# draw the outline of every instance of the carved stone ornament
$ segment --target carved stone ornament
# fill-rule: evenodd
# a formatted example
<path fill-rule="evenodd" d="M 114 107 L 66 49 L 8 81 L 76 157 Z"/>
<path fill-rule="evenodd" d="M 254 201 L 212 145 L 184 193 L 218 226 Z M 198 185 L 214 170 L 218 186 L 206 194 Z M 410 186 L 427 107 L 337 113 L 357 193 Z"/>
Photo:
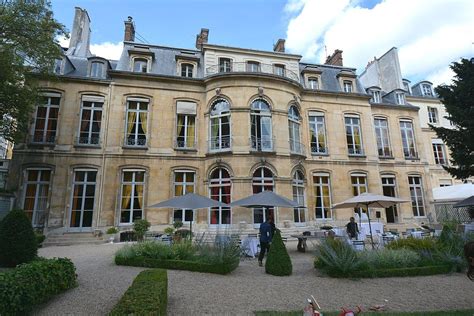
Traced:
<path fill-rule="evenodd" d="M 217 88 L 215 89 L 216 95 L 220 95 L 221 93 L 221 88 Z"/>
<path fill-rule="evenodd" d="M 258 94 L 259 96 L 263 96 L 264 92 L 264 91 L 263 87 L 258 87 Z"/>

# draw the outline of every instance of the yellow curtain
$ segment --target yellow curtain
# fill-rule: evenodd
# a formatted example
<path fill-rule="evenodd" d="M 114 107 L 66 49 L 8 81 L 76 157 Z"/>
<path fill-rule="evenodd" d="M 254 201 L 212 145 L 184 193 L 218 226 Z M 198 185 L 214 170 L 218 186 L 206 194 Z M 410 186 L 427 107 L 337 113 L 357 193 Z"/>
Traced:
<path fill-rule="evenodd" d="M 139 118 L 141 122 L 142 129 L 144 134 L 146 135 L 147 131 L 147 113 L 145 112 L 140 112 L 139 114 Z"/>
<path fill-rule="evenodd" d="M 361 147 L 361 139 L 360 135 L 359 128 L 354 128 L 354 141 L 358 149 L 359 148 Z"/>
<path fill-rule="evenodd" d="M 179 141 L 183 141 L 184 135 L 184 119 L 185 119 L 184 115 L 178 115 L 177 122 L 177 140 Z M 178 144 L 178 146 L 182 146 L 182 144 Z"/>
<path fill-rule="evenodd" d="M 183 186 L 181 185 L 176 185 L 175 188 L 175 196 L 182 196 L 183 194 Z"/>
<path fill-rule="evenodd" d="M 136 196 L 135 197 L 139 202 L 138 208 L 137 205 L 134 205 L 134 209 L 142 208 L 143 202 L 142 204 L 143 196 L 143 185 L 135 185 L 136 192 Z"/>
<path fill-rule="evenodd" d="M 132 187 L 131 185 L 123 185 L 122 188 L 122 205 L 121 209 L 128 209 L 128 206 L 130 202 L 131 197 Z"/>
<path fill-rule="evenodd" d="M 188 122 L 186 142 L 187 142 L 186 147 L 192 148 L 194 147 L 195 137 L 195 117 L 193 116 L 188 116 Z"/>
<path fill-rule="evenodd" d="M 320 148 L 325 150 L 326 146 L 325 145 L 325 136 L 323 132 L 324 131 L 319 130 L 318 133 L 318 141 Z"/>
<path fill-rule="evenodd" d="M 131 134 L 133 129 L 134 129 L 136 118 L 136 112 L 134 112 L 130 111 L 129 113 L 128 111 L 128 122 L 127 131 L 127 135 L 129 135 Z"/>

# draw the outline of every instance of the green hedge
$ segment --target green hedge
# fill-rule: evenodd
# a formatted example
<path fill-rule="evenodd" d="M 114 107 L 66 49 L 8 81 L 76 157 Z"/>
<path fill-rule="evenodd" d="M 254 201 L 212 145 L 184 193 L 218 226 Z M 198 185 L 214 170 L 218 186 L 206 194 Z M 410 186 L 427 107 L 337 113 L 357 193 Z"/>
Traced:
<path fill-rule="evenodd" d="M 32 310 L 35 305 L 45 302 L 55 295 L 76 286 L 77 282 L 75 268 L 71 260 L 66 258 L 45 259 L 41 258 L 29 263 L 22 264 L 11 270 L 0 274 L 0 315 L 6 315 L 25 314 Z"/>
<path fill-rule="evenodd" d="M 354 271 L 346 275 L 342 275 L 339 273 L 334 273 L 331 271 L 327 271 L 327 274 L 332 277 L 340 278 L 344 277 L 345 278 L 349 277 L 352 278 L 370 278 L 393 277 L 398 277 L 421 276 L 433 275 L 440 274 L 444 274 L 452 272 L 452 265 L 438 265 L 436 266 L 410 267 L 404 268 L 379 269 L 373 270 L 364 270 Z"/>
<path fill-rule="evenodd" d="M 109 315 L 167 315 L 167 294 L 168 286 L 167 271 L 159 269 L 142 271 L 135 279 L 132 285 L 128 289 Z"/>
<path fill-rule="evenodd" d="M 155 268 L 182 270 L 220 274 L 227 274 L 231 272 L 237 268 L 239 264 L 238 260 L 233 262 L 227 263 L 218 263 L 212 264 L 193 261 L 179 260 L 162 260 L 143 257 L 142 256 L 131 258 L 125 258 L 117 256 L 115 258 L 115 263 L 118 265 L 133 266 Z"/>

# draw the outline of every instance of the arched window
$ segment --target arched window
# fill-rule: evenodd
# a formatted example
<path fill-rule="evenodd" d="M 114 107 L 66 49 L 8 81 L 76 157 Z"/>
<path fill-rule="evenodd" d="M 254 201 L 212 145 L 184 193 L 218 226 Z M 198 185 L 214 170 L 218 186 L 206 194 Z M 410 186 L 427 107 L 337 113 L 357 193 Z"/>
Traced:
<path fill-rule="evenodd" d="M 24 194 L 23 209 L 30 220 L 31 220 L 33 227 L 43 227 L 44 225 L 47 214 L 49 201 L 49 193 L 51 184 L 52 172 L 50 168 L 30 168 L 26 170 L 24 186 L 25 189 Z"/>
<path fill-rule="evenodd" d="M 80 169 L 75 169 L 73 178 L 72 203 L 70 213 L 70 229 L 76 231 L 89 230 L 92 226 L 95 201 L 97 170 L 93 169 L 82 168 Z"/>
<path fill-rule="evenodd" d="M 122 170 L 121 200 L 120 219 L 120 224 L 133 224 L 134 221 L 142 219 L 143 217 L 144 203 L 143 205 L 144 197 L 145 175 L 145 170 L 137 169 Z"/>
<path fill-rule="evenodd" d="M 269 103 L 262 99 L 258 99 L 253 101 L 251 105 L 251 146 L 253 150 L 260 151 L 273 151 L 272 126 L 272 121 Z"/>
<path fill-rule="evenodd" d="M 304 177 L 303 173 L 298 169 L 294 174 L 292 181 L 293 196 L 293 200 L 301 206 L 305 205 L 304 182 Z M 306 222 L 305 208 L 294 208 L 294 222 L 299 224 Z"/>
<path fill-rule="evenodd" d="M 314 189 L 315 203 L 315 216 L 316 220 L 324 220 L 332 218 L 331 199 L 331 194 L 330 175 L 327 173 L 314 173 L 313 176 Z"/>
<path fill-rule="evenodd" d="M 230 105 L 226 100 L 222 99 L 217 99 L 213 104 L 211 109 L 210 118 L 210 151 L 215 151 L 226 150 L 230 149 L 231 145 L 230 115 Z"/>
<path fill-rule="evenodd" d="M 174 173 L 173 178 L 174 196 L 176 197 L 184 195 L 188 193 L 195 193 L 196 177 L 196 173 L 191 170 L 175 170 Z M 194 213 L 192 209 L 175 209 L 173 212 L 173 222 L 179 222 L 188 223 L 194 220 Z"/>
<path fill-rule="evenodd" d="M 273 191 L 274 187 L 274 180 L 272 171 L 269 169 L 264 167 L 260 167 L 254 172 L 252 182 L 252 188 L 253 194 L 260 193 L 266 191 Z M 268 207 L 264 209 L 262 208 L 254 208 L 253 211 L 254 224 L 259 224 L 265 222 L 267 218 L 272 217 L 274 218 L 274 211 L 273 207 Z"/>
<path fill-rule="evenodd" d="M 43 92 L 40 97 L 39 102 L 36 108 L 36 112 L 34 132 L 32 141 L 35 143 L 55 143 L 58 126 L 58 117 L 60 104 L 61 94 L 54 92 Z"/>
<path fill-rule="evenodd" d="M 357 196 L 368 191 L 367 175 L 364 173 L 351 173 L 351 183 L 353 194 L 353 196 Z M 355 215 L 356 217 L 360 217 L 360 215 L 362 219 L 366 219 L 367 215 L 366 213 L 367 211 L 367 207 L 361 207 L 357 208 L 354 208 Z"/>
<path fill-rule="evenodd" d="M 295 106 L 291 106 L 288 113 L 289 136 L 290 148 L 291 153 L 295 153 L 300 154 L 302 153 L 302 148 L 300 140 L 300 116 L 298 111 L 296 107 Z"/>
<path fill-rule="evenodd" d="M 210 192 L 210 198 L 217 201 L 222 202 L 227 204 L 231 202 L 231 183 L 230 176 L 227 170 L 222 168 L 218 168 L 213 171 L 211 175 L 209 184 Z M 231 224 L 231 208 L 227 207 L 215 207 L 210 209 L 209 224 L 214 225 L 227 225 Z"/>

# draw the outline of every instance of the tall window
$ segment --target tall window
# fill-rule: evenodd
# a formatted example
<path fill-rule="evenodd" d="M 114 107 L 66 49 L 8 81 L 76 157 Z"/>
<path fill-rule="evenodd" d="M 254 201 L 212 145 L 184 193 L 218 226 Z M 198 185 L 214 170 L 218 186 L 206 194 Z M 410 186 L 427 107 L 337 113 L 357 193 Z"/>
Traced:
<path fill-rule="evenodd" d="M 433 140 L 432 145 L 434 155 L 435 163 L 439 165 L 445 165 L 447 164 L 447 160 L 445 152 L 444 145 L 440 140 Z"/>
<path fill-rule="evenodd" d="M 25 194 L 24 198 L 23 209 L 32 222 L 33 227 L 40 227 L 44 226 L 49 199 L 48 199 L 51 176 L 51 170 L 45 169 L 28 169 L 26 172 Z"/>
<path fill-rule="evenodd" d="M 247 72 L 259 72 L 260 70 L 260 63 L 258 62 L 252 61 L 248 61 L 246 65 L 246 68 Z"/>
<path fill-rule="evenodd" d="M 375 118 L 374 121 L 375 131 L 377 144 L 378 154 L 381 157 L 390 157 L 391 155 L 389 136 L 388 123 L 386 119 L 382 118 Z"/>
<path fill-rule="evenodd" d="M 40 102 L 36 109 L 36 115 L 34 133 L 33 138 L 33 142 L 42 143 L 54 143 L 56 139 L 58 119 L 60 100 L 61 95 L 57 93 L 46 93 L 40 98 Z"/>
<path fill-rule="evenodd" d="M 438 123 L 438 113 L 436 108 L 434 107 L 428 107 L 428 113 L 429 123 L 436 124 Z"/>
<path fill-rule="evenodd" d="M 325 120 L 324 113 L 320 112 L 310 112 L 309 117 L 309 123 L 311 138 L 310 140 L 311 144 L 311 154 L 327 154 L 326 132 L 325 129 Z"/>
<path fill-rule="evenodd" d="M 285 76 L 285 65 L 277 64 L 276 63 L 273 67 L 274 74 L 280 76 Z"/>
<path fill-rule="evenodd" d="M 129 146 L 133 146 L 140 147 L 146 146 L 147 142 L 147 121 L 149 101 L 146 99 L 133 98 L 129 98 L 127 102 L 126 139 L 125 145 Z"/>
<path fill-rule="evenodd" d="M 296 107 L 295 106 L 291 106 L 288 113 L 289 136 L 290 146 L 290 151 L 293 153 L 302 153 L 302 148 L 300 140 L 300 116 L 298 111 Z"/>
<path fill-rule="evenodd" d="M 416 217 L 420 217 L 425 216 L 425 211 L 423 197 L 423 193 L 422 178 L 419 176 L 409 176 L 408 178 L 409 182 L 410 196 L 411 196 L 413 215 Z"/>
<path fill-rule="evenodd" d="M 92 62 L 91 64 L 90 73 L 90 77 L 97 78 L 104 78 L 105 76 L 104 67 L 104 63 L 100 62 Z"/>
<path fill-rule="evenodd" d="M 219 58 L 219 72 L 231 72 L 232 70 L 232 63 L 231 59 L 227 58 Z"/>
<path fill-rule="evenodd" d="M 343 86 L 344 92 L 349 93 L 351 93 L 353 90 L 353 86 L 352 81 L 351 81 L 345 80 L 347 81 L 343 81 Z"/>
<path fill-rule="evenodd" d="M 96 183 L 96 178 L 97 170 L 75 170 L 74 175 L 72 197 L 72 201 L 70 221 L 70 228 L 88 228 L 92 227 L 93 214 L 95 197 Z"/>
<path fill-rule="evenodd" d="M 367 177 L 364 173 L 359 174 L 357 173 L 353 173 L 355 174 L 351 174 L 351 182 L 353 194 L 353 196 L 357 196 L 368 191 L 367 182 Z M 366 208 L 360 207 L 362 208 L 355 208 L 354 211 L 356 213 L 360 216 L 362 216 L 362 212 L 367 212 L 367 208 Z"/>
<path fill-rule="evenodd" d="M 375 89 L 371 89 L 373 90 L 370 90 L 371 96 L 372 94 L 371 101 L 374 103 L 380 103 L 381 101 L 381 94 L 380 90 Z"/>
<path fill-rule="evenodd" d="M 383 175 L 381 179 L 382 183 L 382 185 L 383 195 L 392 197 L 396 197 L 396 181 L 395 176 L 391 175 Z M 385 211 L 387 223 L 394 223 L 398 222 L 398 210 L 396 205 L 386 208 L 385 207 Z"/>
<path fill-rule="evenodd" d="M 430 84 L 422 84 L 422 91 L 424 96 L 433 96 L 432 88 Z"/>
<path fill-rule="evenodd" d="M 141 170 L 124 170 L 122 173 L 121 207 L 120 214 L 120 224 L 131 224 L 135 221 L 143 218 L 144 200 L 143 196 L 145 183 L 145 171 Z"/>
<path fill-rule="evenodd" d="M 230 105 L 226 100 L 222 99 L 218 99 L 213 103 L 212 108 L 210 114 L 210 150 L 212 151 L 225 150 L 230 149 L 231 145 L 230 117 Z"/>
<path fill-rule="evenodd" d="M 194 65 L 186 63 L 182 63 L 184 64 L 181 64 L 181 76 L 184 77 L 192 78 L 193 76 Z"/>
<path fill-rule="evenodd" d="M 396 103 L 400 105 L 404 105 L 405 103 L 405 94 L 401 92 L 397 92 L 399 93 L 395 93 L 396 101 Z"/>
<path fill-rule="evenodd" d="M 147 73 L 148 71 L 148 60 L 143 58 L 135 58 L 134 61 L 133 68 L 133 72 L 138 72 Z"/>
<path fill-rule="evenodd" d="M 345 120 L 346 136 L 347 143 L 349 155 L 363 155 L 362 140 L 361 131 L 360 120 L 358 116 L 345 116 Z"/>
<path fill-rule="evenodd" d="M 177 132 L 176 147 L 185 149 L 188 148 L 195 148 L 195 130 L 196 108 L 196 103 L 192 102 L 178 101 L 177 104 Z"/>
<path fill-rule="evenodd" d="M 184 195 L 188 193 L 194 193 L 195 189 L 195 172 L 191 171 L 183 170 L 185 171 L 174 171 L 174 196 L 176 197 Z M 173 211 L 173 216 L 174 222 L 180 221 L 183 222 L 189 222 L 193 221 L 193 210 L 189 209 L 178 209 Z"/>
<path fill-rule="evenodd" d="M 304 181 L 304 176 L 301 171 L 297 170 L 294 175 L 292 181 L 293 197 L 293 201 L 297 202 L 301 206 L 305 206 Z M 294 223 L 302 223 L 306 222 L 305 208 L 294 208 Z"/>
<path fill-rule="evenodd" d="M 251 105 L 251 145 L 252 149 L 259 151 L 273 151 L 272 126 L 272 120 L 271 115 L 270 108 L 268 104 L 264 99 L 258 99 L 253 101 Z"/>
<path fill-rule="evenodd" d="M 100 135 L 102 114 L 102 110 L 104 101 L 104 97 L 94 96 L 83 96 L 81 104 L 81 120 L 79 133 L 78 144 L 94 145 L 98 145 L 100 140 Z"/>
<path fill-rule="evenodd" d="M 407 93 L 410 94 L 411 94 L 411 91 L 410 86 L 408 81 L 403 81 L 404 91 L 405 89 Z"/>
<path fill-rule="evenodd" d="M 309 89 L 315 90 L 319 89 L 319 83 L 318 78 L 314 77 L 310 77 L 309 79 L 308 77 L 308 85 Z"/>
<path fill-rule="evenodd" d="M 415 145 L 415 140 L 414 136 L 413 125 L 411 121 L 407 121 L 403 120 L 400 123 L 402 142 L 404 154 L 405 159 L 406 158 L 417 158 L 416 148 Z"/>
<path fill-rule="evenodd" d="M 210 198 L 214 200 L 228 204 L 231 202 L 231 183 L 230 176 L 227 170 L 222 168 L 218 168 L 212 172 L 209 185 L 210 189 Z M 214 225 L 218 225 L 222 224 L 226 225 L 231 224 L 231 208 L 227 207 L 214 207 L 210 209 L 209 224 Z"/>
<path fill-rule="evenodd" d="M 274 182 L 273 175 L 272 171 L 264 167 L 260 167 L 255 171 L 253 175 L 252 184 L 253 194 L 260 193 L 266 191 L 273 191 L 274 187 Z M 254 208 L 253 211 L 254 224 L 259 224 L 265 222 L 267 218 L 271 217 L 274 218 L 274 210 L 272 206 L 268 208 Z"/>
<path fill-rule="evenodd" d="M 329 174 L 325 173 L 317 173 L 313 175 L 314 188 L 315 202 L 315 219 L 332 219 L 331 199 L 330 184 L 330 179 Z"/>

